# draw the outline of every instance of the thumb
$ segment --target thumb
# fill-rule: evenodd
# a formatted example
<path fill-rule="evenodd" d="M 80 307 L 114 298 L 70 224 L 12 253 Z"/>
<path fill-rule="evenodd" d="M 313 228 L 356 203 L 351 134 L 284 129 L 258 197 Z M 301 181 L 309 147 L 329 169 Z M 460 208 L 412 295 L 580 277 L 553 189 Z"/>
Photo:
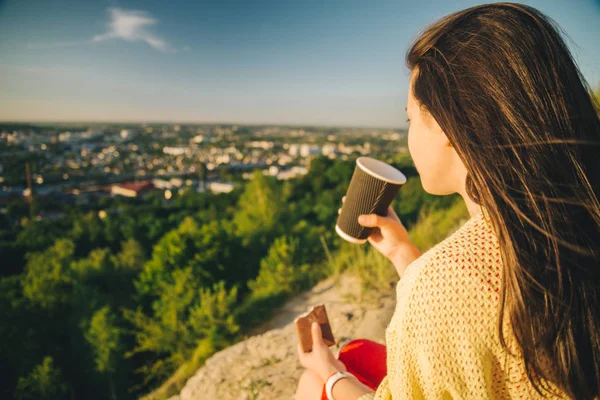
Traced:
<path fill-rule="evenodd" d="M 320 326 L 317 322 L 313 322 L 311 325 L 311 330 L 312 334 L 313 344 L 319 344 L 323 343 L 322 335 Z"/>
<path fill-rule="evenodd" d="M 384 217 L 380 216 L 376 214 L 363 214 L 358 216 L 358 223 L 366 227 L 386 227 L 390 225 L 391 221 Z"/>

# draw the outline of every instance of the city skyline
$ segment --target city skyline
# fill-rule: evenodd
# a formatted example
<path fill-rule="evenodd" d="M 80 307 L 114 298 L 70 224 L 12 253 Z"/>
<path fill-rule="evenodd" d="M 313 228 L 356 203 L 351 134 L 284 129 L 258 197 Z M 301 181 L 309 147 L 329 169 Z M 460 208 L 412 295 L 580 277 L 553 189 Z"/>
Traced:
<path fill-rule="evenodd" d="M 197 123 L 263 125 L 389 127 L 404 128 L 408 71 L 404 65 L 404 54 L 420 30 L 444 15 L 479 3 L 465 0 L 448 4 L 440 0 L 417 4 L 400 1 L 381 1 L 376 4 L 350 1 L 323 4 L 311 1 L 302 3 L 265 1 L 251 5 L 234 1 L 207 4 L 178 2 L 134 1 L 79 2 L 63 0 L 51 3 L 6 1 L 0 5 L 0 50 L 4 56 L 0 64 L 0 121 L 49 122 Z M 526 1 L 554 19 L 568 35 L 567 42 L 586 79 L 593 89 L 600 87 L 600 29 L 600 2 L 589 0 L 574 3 L 565 1 Z"/>

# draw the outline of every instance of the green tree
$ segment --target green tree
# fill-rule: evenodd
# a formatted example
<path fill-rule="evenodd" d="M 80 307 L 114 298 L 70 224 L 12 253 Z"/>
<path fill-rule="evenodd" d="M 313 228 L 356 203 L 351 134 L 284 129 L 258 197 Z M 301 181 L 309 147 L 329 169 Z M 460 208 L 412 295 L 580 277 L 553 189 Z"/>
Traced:
<path fill-rule="evenodd" d="M 145 265 L 136 283 L 137 292 L 143 296 L 149 295 L 156 296 L 161 283 L 166 282 L 175 270 L 186 267 L 195 256 L 198 250 L 195 246 L 195 240 L 199 233 L 199 227 L 195 220 L 188 217 L 175 229 L 169 232 L 154 246 L 151 259 Z M 200 269 L 197 273 L 196 279 L 210 279 L 210 274 L 205 270 Z"/>
<path fill-rule="evenodd" d="M 111 397 L 116 400 L 116 393 L 113 375 L 116 372 L 121 352 L 121 330 L 117 325 L 116 318 L 111 312 L 109 307 L 105 306 L 96 312 L 92 317 L 89 328 L 85 334 L 85 338 L 91 346 L 97 371 L 102 374 L 106 374 L 108 378 Z"/>
<path fill-rule="evenodd" d="M 191 268 L 195 280 L 203 287 L 209 287 L 221 280 L 225 280 L 229 284 L 247 280 L 255 270 L 242 263 L 244 253 L 238 240 L 232 233 L 233 228 L 225 221 L 212 221 L 201 226 L 192 217 L 186 217 L 178 227 L 168 233 L 154 246 L 151 259 L 145 265 L 136 283 L 136 287 L 141 297 L 149 296 L 154 298 L 161 282 L 170 281 L 173 271 L 186 268 Z"/>
<path fill-rule="evenodd" d="M 220 281 L 211 288 L 200 288 L 199 297 L 199 304 L 192 309 L 190 317 L 190 325 L 198 337 L 207 339 L 215 351 L 223 348 L 230 344 L 235 335 L 241 329 L 236 321 L 233 312 L 236 306 L 238 295 L 238 291 L 236 285 L 228 291 L 224 281 Z"/>
<path fill-rule="evenodd" d="M 144 250 L 139 243 L 134 239 L 131 238 L 121 243 L 121 251 L 115 256 L 113 256 L 112 261 L 116 269 L 123 272 L 133 272 L 134 274 L 138 273 L 142 270 L 145 259 L 145 254 Z"/>
<path fill-rule="evenodd" d="M 252 180 L 246 184 L 245 189 L 238 202 L 238 208 L 234 217 L 234 221 L 237 235 L 243 238 L 243 244 L 246 246 L 252 243 L 268 244 L 273 233 L 281 230 L 278 224 L 283 207 L 281 200 L 281 194 L 272 178 L 264 176 L 260 170 L 255 170 L 252 176 Z"/>
<path fill-rule="evenodd" d="M 291 184 L 292 188 L 286 187 L 286 200 L 289 205 L 289 213 L 287 217 L 295 219 L 290 223 L 286 222 L 289 226 L 303 219 L 307 219 L 314 225 L 333 226 L 338 216 L 337 209 L 342 205 L 341 200 L 345 193 L 355 167 L 355 160 L 339 161 L 334 161 L 323 156 L 312 159 L 309 172 L 301 178 Z"/>
<path fill-rule="evenodd" d="M 19 232 L 15 241 L 17 245 L 21 246 L 29 251 L 41 251 L 52 245 L 56 238 L 61 236 L 66 227 L 64 222 L 60 221 L 42 221 L 27 224 L 25 228 Z"/>
<path fill-rule="evenodd" d="M 23 283 L 23 288 L 25 296 L 31 301 L 45 308 L 51 308 L 55 305 L 61 303 L 65 303 L 69 297 L 68 288 L 72 282 L 72 278 L 69 273 L 70 266 L 73 256 L 75 247 L 72 241 L 65 239 L 60 239 L 55 242 L 53 246 L 42 252 L 31 253 L 27 255 L 27 261 Z"/>
<path fill-rule="evenodd" d="M 73 226 L 69 235 L 70 237 L 76 245 L 76 251 L 79 256 L 87 255 L 93 248 L 107 245 L 104 234 L 104 227 L 96 212 L 91 211 L 78 217 L 74 221 Z"/>
<path fill-rule="evenodd" d="M 284 236 L 276 239 L 269 249 L 267 256 L 261 260 L 259 273 L 256 279 L 248 282 L 248 286 L 252 291 L 254 295 L 261 296 L 277 295 L 281 293 L 290 294 L 294 292 L 296 287 L 306 276 L 310 267 L 308 264 L 300 265 L 295 265 L 295 261 L 299 240 L 295 238 Z"/>
<path fill-rule="evenodd" d="M 34 367 L 30 374 L 25 377 L 19 378 L 16 390 L 15 397 L 20 400 L 58 399 L 66 397 L 67 391 L 67 386 L 63 383 L 60 370 L 54 366 L 53 358 L 48 356 L 43 359 L 42 363 Z"/>
<path fill-rule="evenodd" d="M 47 352 L 47 343 L 35 335 L 35 330 L 31 327 L 32 321 L 43 323 L 42 319 L 30 310 L 29 302 L 24 296 L 21 282 L 23 275 L 15 275 L 7 277 L 0 278 L 0 327 L 0 371 L 2 371 L 2 378 L 0 382 L 0 393 L 13 393 L 21 372 L 31 369 L 39 360 L 41 351 Z"/>
<path fill-rule="evenodd" d="M 100 373 L 111 373 L 115 372 L 117 362 L 119 353 L 121 330 L 116 324 L 116 318 L 111 312 L 109 306 L 105 306 L 94 314 L 91 320 L 89 330 L 86 332 L 85 337 L 89 344 L 92 346 L 95 360 L 96 368 Z"/>
<path fill-rule="evenodd" d="M 194 336 L 189 325 L 189 317 L 190 309 L 197 301 L 198 284 L 190 267 L 182 269 L 177 269 L 171 272 L 171 279 L 159 281 L 157 289 L 159 296 L 152 306 L 152 315 L 146 315 L 140 307 L 136 310 L 124 310 L 124 316 L 135 328 L 136 347 L 128 353 L 128 357 L 138 353 L 146 352 L 153 354 L 153 362 L 141 368 L 147 382 L 153 379 L 163 377 L 174 370 L 176 366 L 181 365 L 186 359 L 194 345 Z"/>
<path fill-rule="evenodd" d="M 420 209 L 422 206 L 425 193 L 422 187 L 419 177 L 410 177 L 405 184 L 401 186 L 397 195 L 393 203 L 393 206 L 399 217 L 405 226 L 410 227 L 416 220 L 419 214 Z"/>
<path fill-rule="evenodd" d="M 350 171 L 349 175 L 339 176 L 340 180 L 328 182 L 327 186 L 328 188 L 319 192 L 315 195 L 313 208 L 318 224 L 326 226 L 334 226 L 338 216 L 337 210 L 342 206 L 342 198 L 346 193 L 352 175 Z M 331 179 L 332 179 L 332 176 L 327 176 Z"/>
<path fill-rule="evenodd" d="M 307 220 L 301 220 L 289 229 L 287 236 L 295 238 L 298 242 L 294 251 L 294 261 L 295 265 L 301 265 L 305 264 L 316 265 L 325 257 L 325 249 L 323 248 L 322 237 L 331 236 L 340 237 L 333 231 L 330 226 L 321 226 L 309 223 Z M 311 269 L 306 277 L 306 283 L 311 284 L 325 277 L 320 273 L 323 271 L 318 271 Z"/>
<path fill-rule="evenodd" d="M 112 269 L 112 264 L 110 254 L 110 250 L 107 248 L 98 248 L 92 250 L 87 256 L 71 263 L 71 269 L 79 282 L 98 282 L 103 279 L 108 271 Z"/>

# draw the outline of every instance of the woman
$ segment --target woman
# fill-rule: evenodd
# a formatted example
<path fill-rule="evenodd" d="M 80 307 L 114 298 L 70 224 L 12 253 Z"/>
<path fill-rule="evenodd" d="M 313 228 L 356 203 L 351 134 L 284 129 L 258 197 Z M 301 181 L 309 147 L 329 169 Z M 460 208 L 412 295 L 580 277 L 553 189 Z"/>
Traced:
<path fill-rule="evenodd" d="M 600 395 L 600 124 L 597 108 L 586 84 L 551 19 L 531 7 L 507 2 L 477 6 L 447 16 L 428 28 L 409 49 L 406 61 L 411 72 L 407 111 L 410 121 L 408 146 L 426 192 L 439 195 L 460 193 L 472 217 L 452 235 L 420 256 L 391 207 L 386 218 L 370 215 L 358 217 L 361 224 L 377 228 L 368 241 L 392 261 L 402 277 L 397 286 L 397 308 L 386 330 L 386 367 L 378 376 L 361 367 L 360 359 L 373 361 L 382 350 L 366 340 L 353 348 L 370 348 L 353 358 L 347 350 L 337 360 L 321 340 L 318 325 L 314 331 L 315 349 L 310 353 L 299 353 L 301 364 L 307 368 L 299 381 L 296 400 L 325 398 L 323 385 L 337 370 L 351 370 L 352 376 L 337 380 L 331 393 L 336 400 L 447 398 L 483 399 L 500 398 L 560 398 L 593 399 Z"/>

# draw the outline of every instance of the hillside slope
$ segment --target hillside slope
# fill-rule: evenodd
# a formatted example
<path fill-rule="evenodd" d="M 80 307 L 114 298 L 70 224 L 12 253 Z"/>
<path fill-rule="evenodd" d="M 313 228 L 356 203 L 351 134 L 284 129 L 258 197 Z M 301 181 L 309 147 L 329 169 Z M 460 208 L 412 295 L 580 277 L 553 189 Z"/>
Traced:
<path fill-rule="evenodd" d="M 255 400 L 278 399 L 293 399 L 298 380 L 304 369 L 300 364 L 296 352 L 297 339 L 293 319 L 313 305 L 325 304 L 337 345 L 330 347 L 336 356 L 344 344 L 356 338 L 366 338 L 385 344 L 385 328 L 391 319 L 395 306 L 395 282 L 390 282 L 389 290 L 369 294 L 361 298 L 360 279 L 346 272 L 337 278 L 331 277 L 322 281 L 310 290 L 303 292 L 286 303 L 273 319 L 255 331 L 253 336 L 215 354 L 188 381 L 179 396 L 174 396 L 169 400 L 207 400 L 211 399 L 228 400 L 251 399 Z"/>

